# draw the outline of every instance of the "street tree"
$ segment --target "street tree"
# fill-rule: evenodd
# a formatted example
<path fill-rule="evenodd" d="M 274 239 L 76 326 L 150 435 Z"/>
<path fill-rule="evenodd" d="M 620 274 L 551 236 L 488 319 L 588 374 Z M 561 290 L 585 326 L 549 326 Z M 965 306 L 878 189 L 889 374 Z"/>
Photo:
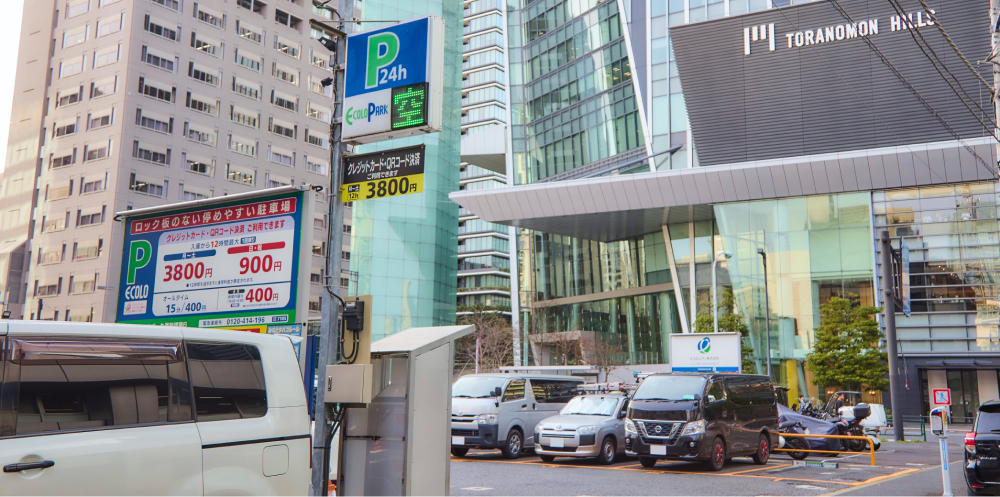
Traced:
<path fill-rule="evenodd" d="M 753 374 L 756 369 L 753 359 L 754 350 L 749 341 L 750 329 L 741 315 L 735 313 L 736 303 L 732 289 L 725 288 L 719 298 L 718 305 L 719 315 L 718 319 L 719 327 L 719 332 L 736 332 L 740 333 L 742 345 L 741 354 L 742 369 L 745 374 Z M 708 301 L 700 304 L 700 308 L 694 324 L 694 333 L 714 333 L 715 318 L 713 315 L 712 302 Z"/>
<path fill-rule="evenodd" d="M 470 324 L 475 326 L 475 332 L 456 341 L 455 363 L 463 365 L 459 374 L 465 374 L 466 370 L 475 368 L 477 339 L 479 343 L 479 372 L 498 372 L 500 367 L 512 364 L 513 360 L 513 338 L 514 330 L 509 322 L 499 313 L 486 310 L 482 304 L 476 304 L 473 308 L 472 314 L 460 316 L 458 320 L 458 324 L 466 325 Z"/>
<path fill-rule="evenodd" d="M 600 381 L 600 374 L 604 374 L 604 382 L 608 381 L 608 371 L 615 366 L 623 365 L 625 350 L 619 344 L 609 340 L 603 340 L 599 338 L 591 339 L 588 338 L 581 341 L 580 347 L 583 353 L 584 360 L 589 364 L 597 367 L 599 371 L 598 381 Z"/>
<path fill-rule="evenodd" d="M 879 348 L 883 335 L 880 326 L 873 316 L 881 312 L 883 308 L 861 305 L 857 294 L 848 294 L 846 298 L 835 296 L 821 307 L 820 325 L 815 331 L 813 351 L 807 356 L 806 368 L 813 373 L 812 383 L 822 386 L 837 386 L 851 390 L 858 390 L 863 387 L 869 390 L 882 391 L 889 388 L 887 354 Z"/>

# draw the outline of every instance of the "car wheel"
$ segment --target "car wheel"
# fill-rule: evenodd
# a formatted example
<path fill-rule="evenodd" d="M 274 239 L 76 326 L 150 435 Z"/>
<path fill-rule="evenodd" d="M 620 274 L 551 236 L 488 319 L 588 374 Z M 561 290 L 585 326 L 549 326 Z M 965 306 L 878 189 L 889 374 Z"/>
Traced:
<path fill-rule="evenodd" d="M 722 438 L 716 438 L 712 447 L 710 457 L 708 461 L 709 468 L 713 471 L 722 471 L 726 458 L 726 451 L 724 442 Z"/>
<path fill-rule="evenodd" d="M 468 453 L 469 449 L 470 448 L 451 448 L 451 454 L 456 457 L 464 457 Z"/>
<path fill-rule="evenodd" d="M 513 428 L 509 432 L 504 445 L 502 449 L 503 457 L 509 459 L 515 459 L 520 456 L 523 446 L 523 436 L 521 431 L 517 428 Z"/>
<path fill-rule="evenodd" d="M 657 462 L 657 459 L 652 457 L 647 457 L 639 456 L 639 461 L 642 466 L 646 468 L 650 468 L 654 467 Z"/>
<path fill-rule="evenodd" d="M 762 465 L 766 464 L 769 458 L 771 450 L 769 436 L 765 433 L 760 435 L 758 446 L 758 449 L 752 457 L 755 464 Z"/>
<path fill-rule="evenodd" d="M 555 460 L 555 456 L 549 455 L 539 455 L 540 459 L 544 462 L 549 463 L 553 462 Z"/>
<path fill-rule="evenodd" d="M 596 459 L 599 464 L 608 465 L 613 463 L 617 454 L 617 449 L 615 441 L 612 436 L 606 436 L 602 442 L 600 452 Z"/>

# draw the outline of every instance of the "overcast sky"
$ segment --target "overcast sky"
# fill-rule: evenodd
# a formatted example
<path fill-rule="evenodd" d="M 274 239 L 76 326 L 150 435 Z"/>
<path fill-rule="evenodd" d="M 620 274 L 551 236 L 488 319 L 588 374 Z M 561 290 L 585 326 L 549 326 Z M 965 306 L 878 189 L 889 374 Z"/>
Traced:
<path fill-rule="evenodd" d="M 7 47 L 0 51 L 0 67 L 5 69 L 0 71 L 0 152 L 0 173 L 4 169 L 7 155 L 6 150 L 10 124 L 11 107 L 13 95 L 14 80 L 23 7 L 22 0 L 5 0 L 4 15 L 0 19 L 0 47 Z"/>

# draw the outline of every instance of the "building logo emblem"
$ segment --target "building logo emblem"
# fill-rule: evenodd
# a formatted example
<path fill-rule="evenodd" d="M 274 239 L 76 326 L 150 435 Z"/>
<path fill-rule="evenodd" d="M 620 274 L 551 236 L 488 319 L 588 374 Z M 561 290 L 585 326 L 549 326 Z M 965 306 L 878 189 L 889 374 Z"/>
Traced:
<path fill-rule="evenodd" d="M 698 342 L 697 347 L 698 351 L 702 354 L 706 354 L 710 352 L 711 348 L 710 337 L 706 337 Z"/>
<path fill-rule="evenodd" d="M 751 42 L 764 41 L 768 42 L 769 51 L 775 51 L 774 23 L 769 23 L 743 28 L 744 54 L 748 57 L 751 53 Z"/>

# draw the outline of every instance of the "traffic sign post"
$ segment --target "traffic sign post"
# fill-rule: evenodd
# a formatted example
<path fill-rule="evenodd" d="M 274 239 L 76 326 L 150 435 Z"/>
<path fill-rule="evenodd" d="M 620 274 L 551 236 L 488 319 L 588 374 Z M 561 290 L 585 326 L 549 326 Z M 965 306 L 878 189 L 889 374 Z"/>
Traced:
<path fill-rule="evenodd" d="M 945 407 L 939 407 L 934 409 L 930 413 L 930 421 L 932 433 L 939 437 L 939 447 L 940 453 L 943 488 L 943 496 L 950 497 L 953 495 L 951 483 L 949 464 L 949 459 L 947 449 L 947 415 Z M 950 403 L 950 391 L 945 390 L 948 394 Z M 935 392 L 939 391 L 936 388 Z"/>

